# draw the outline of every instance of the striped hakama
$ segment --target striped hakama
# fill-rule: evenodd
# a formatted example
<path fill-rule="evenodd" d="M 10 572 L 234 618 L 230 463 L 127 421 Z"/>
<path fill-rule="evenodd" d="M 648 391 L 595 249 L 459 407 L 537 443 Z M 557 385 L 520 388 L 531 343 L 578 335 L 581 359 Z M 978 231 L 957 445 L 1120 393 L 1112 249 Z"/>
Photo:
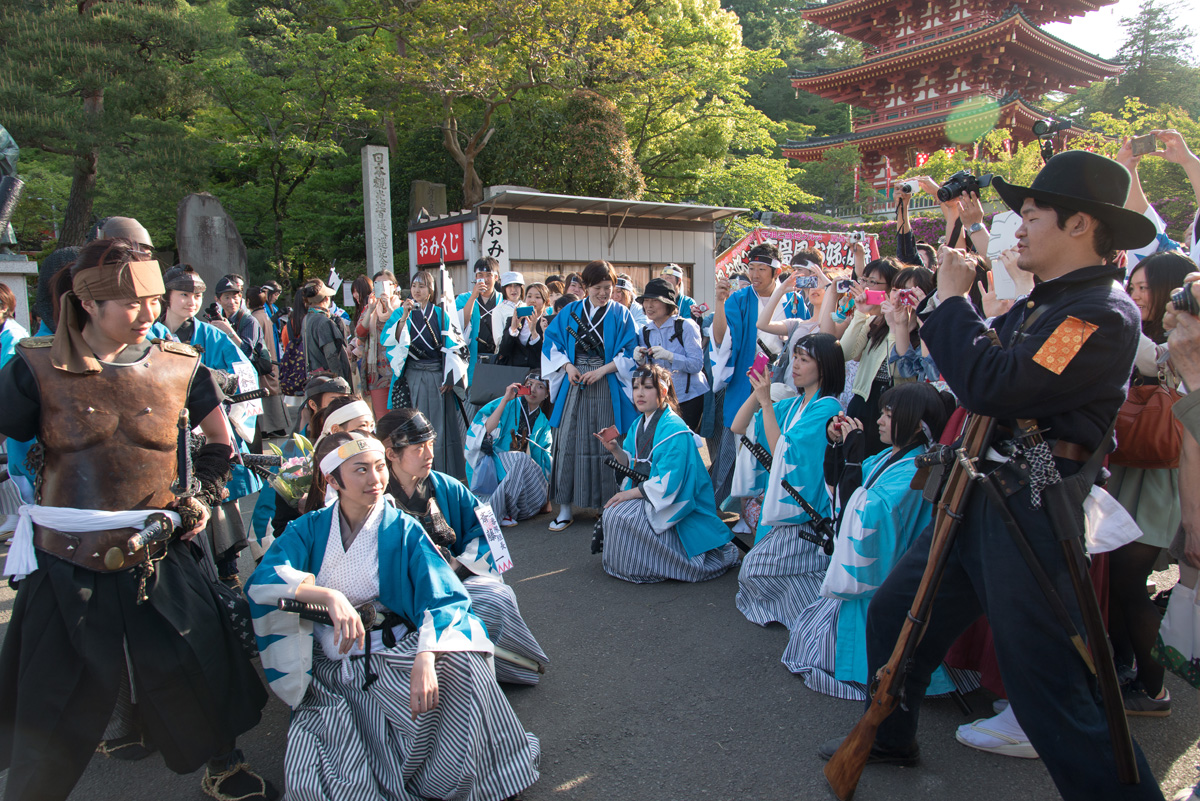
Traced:
<path fill-rule="evenodd" d="M 522 791 L 538 780 L 539 740 L 524 729 L 500 689 L 483 654 L 458 650 L 437 655 L 438 707 L 413 721 L 410 712 L 410 677 L 419 637 L 412 631 L 392 648 L 370 653 L 371 669 L 379 678 L 364 692 L 365 664 L 360 657 L 344 663 L 327 659 L 319 647 L 314 649 L 311 687 L 290 722 L 285 762 L 289 801 L 359 801 L 366 798 L 393 801 L 422 801 L 426 799 L 469 799 L 473 801 L 499 801 Z"/>
<path fill-rule="evenodd" d="M 548 483 L 542 470 L 527 453 L 520 451 L 505 451 L 498 454 L 506 475 L 487 500 L 490 504 L 498 520 L 506 516 L 518 521 L 528 519 L 537 515 L 545 505 L 548 497 Z"/>
<path fill-rule="evenodd" d="M 764 626 L 777 621 L 791 627 L 805 609 L 817 599 L 830 560 L 818 546 L 799 537 L 797 525 L 780 525 L 772 528 L 745 556 L 739 575 L 739 589 L 735 601 L 738 608 L 751 622 Z"/>
<path fill-rule="evenodd" d="M 646 500 L 632 499 L 603 510 L 603 529 L 604 533 L 603 568 L 611 576 L 635 583 L 652 583 L 670 579 L 688 582 L 699 582 L 717 578 L 738 562 L 739 552 L 732 542 L 689 558 L 674 527 L 660 534 L 654 530 L 646 513 Z"/>
<path fill-rule="evenodd" d="M 405 366 L 403 377 L 408 386 L 408 394 L 412 407 L 422 412 L 438 434 L 434 450 L 434 470 L 448 474 L 460 480 L 465 480 L 466 473 L 464 420 L 458 407 L 459 401 L 452 388 L 443 393 L 439 390 L 443 383 L 443 367 L 440 360 L 436 362 L 410 359 Z"/>
<path fill-rule="evenodd" d="M 462 582 L 471 598 L 471 609 L 483 622 L 494 645 L 547 666 L 549 660 L 522 617 L 513 590 L 497 578 L 485 576 L 470 576 Z M 539 683 L 540 673 L 496 657 L 495 662 L 496 681 L 516 684 L 535 685 Z"/>
<path fill-rule="evenodd" d="M 725 391 L 714 393 L 714 424 L 713 435 L 706 439 L 710 461 L 709 473 L 712 480 L 715 498 L 718 509 L 730 495 L 736 460 L 737 437 L 733 433 L 723 422 L 723 407 Z"/>
<path fill-rule="evenodd" d="M 617 490 L 617 478 L 614 471 L 604 465 L 608 452 L 592 434 L 616 424 L 608 382 L 606 377 L 590 385 L 568 384 L 565 390 L 564 410 L 553 443 L 553 465 L 550 486 L 550 496 L 557 504 L 569 504 L 577 508 L 600 509 Z M 605 366 L 603 358 L 598 356 L 577 355 L 574 364 L 582 374 Z"/>
<path fill-rule="evenodd" d="M 790 628 L 789 642 L 781 660 L 790 672 L 800 675 L 807 687 L 823 694 L 847 700 L 864 701 L 868 698 L 866 685 L 855 681 L 842 681 L 835 678 L 838 618 L 842 605 L 840 600 L 821 597 L 803 611 Z M 943 665 L 944 670 L 959 692 L 968 693 L 980 687 L 979 672 L 954 668 Z"/>

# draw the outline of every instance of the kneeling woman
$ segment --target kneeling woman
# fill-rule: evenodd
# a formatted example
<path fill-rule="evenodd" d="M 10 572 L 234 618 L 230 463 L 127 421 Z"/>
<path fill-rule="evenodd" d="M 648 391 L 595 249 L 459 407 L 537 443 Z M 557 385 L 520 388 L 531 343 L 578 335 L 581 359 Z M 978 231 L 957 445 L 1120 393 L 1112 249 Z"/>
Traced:
<path fill-rule="evenodd" d="M 736 605 L 750 621 L 762 626 L 776 621 L 790 627 L 802 611 L 816 599 L 829 559 L 812 540 L 816 535 L 810 516 L 782 486 L 785 481 L 819 514 L 828 518 L 831 507 L 823 476 L 826 424 L 842 410 L 837 398 L 844 386 L 844 360 L 840 346 L 831 334 L 810 334 L 798 340 L 792 351 L 792 376 L 800 395 L 772 403 L 770 374 L 749 373 L 753 392 L 736 415 L 730 430 L 742 435 L 754 424 L 758 443 L 771 452 L 772 460 L 754 545 L 744 559 L 740 573 Z"/>
<path fill-rule="evenodd" d="M 738 562 L 738 552 L 731 542 L 732 534 L 717 515 L 712 484 L 698 450 L 704 442 L 696 437 L 678 413 L 671 373 L 659 365 L 639 368 L 632 376 L 634 406 L 640 414 L 624 436 L 624 450 L 615 439 L 607 441 L 599 434 L 595 434 L 616 461 L 649 478 L 635 485 L 632 479 L 626 479 L 625 489 L 615 494 L 603 509 L 601 523 L 604 532 L 603 567 L 609 575 L 636 583 L 650 583 L 670 579 L 692 582 L 705 581 L 721 575 Z"/>
<path fill-rule="evenodd" d="M 932 518 L 932 505 L 909 485 L 917 469 L 915 460 L 945 427 L 954 401 L 925 382 L 896 385 L 881 396 L 878 430 L 883 443 L 892 447 L 863 460 L 866 443 L 862 425 L 855 419 L 830 423 L 830 439 L 843 444 L 830 448 L 831 454 L 837 453 L 841 476 L 829 476 L 848 498 L 843 509 L 836 548 L 818 599 L 804 610 L 791 627 L 790 640 L 782 660 L 793 673 L 801 674 L 809 688 L 840 698 L 865 701 L 869 678 L 865 632 L 867 609 L 876 589 Z M 947 693 L 954 688 L 944 668 L 935 673 L 928 694 Z M 964 693 L 979 685 L 964 671 L 954 671 Z"/>
<path fill-rule="evenodd" d="M 548 384 L 535 370 L 520 384 L 510 384 L 503 396 L 483 406 L 476 414 L 467 436 L 467 477 L 469 487 L 476 496 L 489 503 L 502 526 L 508 527 L 539 514 L 547 504 L 552 442 L 551 431 L 543 405 L 549 394 Z"/>
<path fill-rule="evenodd" d="M 432 469 L 437 435 L 425 416 L 412 408 L 391 411 L 377 423 L 379 437 L 388 444 L 387 455 L 391 476 L 388 490 L 399 508 L 415 518 L 464 584 L 470 596 L 473 611 L 483 620 L 497 653 L 496 676 L 499 681 L 535 685 L 549 661 L 521 616 L 513 590 L 503 582 L 475 511 L 478 501 L 465 485 L 452 477 Z"/>
<path fill-rule="evenodd" d="M 388 474 L 383 444 L 369 435 L 342 432 L 324 438 L 314 457 L 339 498 L 334 504 L 293 521 L 268 550 L 247 586 L 264 667 L 275 692 L 292 707 L 284 767 L 290 800 L 383 798 L 402 799 L 465 797 L 504 800 L 538 780 L 539 742 L 525 731 L 496 683 L 490 663 L 492 646 L 461 585 L 419 526 L 384 500 Z M 276 606 L 281 598 L 324 607 L 333 625 L 314 624 Z M 366 632 L 358 609 L 369 603 L 386 607 L 383 625 Z"/>

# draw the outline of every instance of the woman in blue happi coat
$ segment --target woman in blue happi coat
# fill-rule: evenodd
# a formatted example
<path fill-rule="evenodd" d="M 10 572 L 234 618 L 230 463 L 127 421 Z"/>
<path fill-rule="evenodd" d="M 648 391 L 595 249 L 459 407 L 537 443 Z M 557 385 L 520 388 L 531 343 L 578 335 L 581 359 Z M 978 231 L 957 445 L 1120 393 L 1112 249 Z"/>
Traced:
<path fill-rule="evenodd" d="M 178 265 L 167 270 L 163 277 L 166 295 L 161 321 L 176 340 L 191 345 L 199 351 L 201 362 L 218 376 L 226 376 L 222 381 L 225 391 L 246 392 L 259 389 L 258 375 L 247 356 L 228 334 L 195 317 L 202 307 L 206 285 L 190 265 Z M 219 579 L 232 584 L 238 583 L 237 555 L 248 545 L 247 534 L 238 503 L 240 499 L 263 489 L 263 481 L 241 464 L 233 464 L 227 499 L 213 509 L 205 538 L 195 540 L 210 551 Z M 260 403 L 252 401 L 227 405 L 227 416 L 232 427 L 236 446 L 241 453 L 249 453 L 248 442 L 253 440 Z"/>
<path fill-rule="evenodd" d="M 836 339 L 830 334 L 810 334 L 797 341 L 792 352 L 792 375 L 799 394 L 773 403 L 770 374 L 749 373 L 753 392 L 736 414 L 731 430 L 738 436 L 754 429 L 758 443 L 770 452 L 773 462 L 767 479 L 753 548 L 746 554 L 739 575 L 738 607 L 749 620 L 763 626 L 775 621 L 789 626 L 817 596 L 829 559 L 813 540 L 818 537 L 810 516 L 782 486 L 785 481 L 822 517 L 830 516 L 831 505 L 823 474 L 826 423 L 842 411 L 837 399 L 844 385 L 844 359 Z"/>
<path fill-rule="evenodd" d="M 612 471 L 603 464 L 607 452 L 590 434 L 612 426 L 625 431 L 636 417 L 628 381 L 636 364 L 632 357 L 637 341 L 635 328 L 628 309 L 609 300 L 617 276 L 608 261 L 592 261 L 580 274 L 588 296 L 582 300 L 572 302 L 556 313 L 543 338 L 542 375 L 548 379 L 554 408 L 550 423 L 555 430 L 550 499 L 561 506 L 550 526 L 551 531 L 562 531 L 574 521 L 574 507 L 600 509 L 617 490 L 617 481 Z"/>
<path fill-rule="evenodd" d="M 500 569 L 476 511 L 479 501 L 463 483 L 432 468 L 437 434 L 425 416 L 412 408 L 391 411 L 377 422 L 378 436 L 388 445 L 387 454 L 391 477 L 387 490 L 398 508 L 415 518 L 462 581 L 470 595 L 473 610 L 484 622 L 497 652 L 496 675 L 500 682 L 536 685 L 549 661 L 521 615 L 514 592 L 503 580 Z"/>
<path fill-rule="evenodd" d="M 865 631 L 868 607 L 875 592 L 904 553 L 932 519 L 933 507 L 911 483 L 917 471 L 916 457 L 925 452 L 945 426 L 955 405 L 952 397 L 923 382 L 896 385 L 881 396 L 881 412 L 878 422 L 880 438 L 889 448 L 864 460 L 866 438 L 860 421 L 843 417 L 830 422 L 828 433 L 833 442 L 826 457 L 827 477 L 843 501 L 835 550 L 821 589 L 821 597 L 806 608 L 790 626 L 790 639 L 781 661 L 794 673 L 801 674 L 809 688 L 840 698 L 865 701 L 869 675 Z M 944 694 L 958 687 L 963 693 L 978 686 L 977 673 L 942 668 L 934 674 L 929 694 Z"/>
<path fill-rule="evenodd" d="M 435 469 L 461 479 L 466 476 L 464 450 L 465 422 L 462 404 L 466 395 L 467 367 L 463 342 L 458 340 L 446 310 L 439 304 L 436 281 L 430 271 L 420 271 L 411 280 L 411 298 L 403 301 L 384 325 L 383 342 L 393 374 L 388 403 L 388 409 L 411 408 L 420 410 L 441 434 L 435 454 Z"/>
<path fill-rule="evenodd" d="M 636 583 L 650 583 L 670 579 L 695 582 L 716 578 L 738 562 L 738 552 L 731 543 L 732 535 L 717 514 L 712 485 L 699 452 L 703 442 L 678 414 L 671 373 L 659 364 L 639 368 L 632 377 L 634 405 L 640 414 L 624 435 L 624 447 L 615 439 L 607 440 L 598 433 L 594 435 L 616 461 L 649 478 L 638 482 L 626 477 L 623 490 L 612 496 L 602 513 L 603 567 L 609 575 Z"/>
<path fill-rule="evenodd" d="M 483 406 L 476 414 L 467 436 L 467 483 L 474 494 L 490 504 L 501 526 L 510 527 L 543 511 L 548 499 L 548 482 L 551 470 L 552 434 L 543 405 L 548 396 L 548 385 L 535 370 L 520 384 L 510 384 L 503 396 Z"/>
<path fill-rule="evenodd" d="M 263 665 L 273 691 L 292 708 L 284 766 L 288 797 L 295 801 L 466 797 L 497 800 L 510 797 L 538 780 L 539 741 L 525 731 L 496 683 L 491 664 L 492 645 L 463 587 L 420 526 L 385 500 L 388 472 L 383 443 L 356 431 L 329 434 L 316 449 L 315 462 L 338 497 L 331 505 L 293 521 L 267 552 L 246 587 Z M 285 599 L 323 607 L 330 623 L 315 623 L 277 607 Z M 369 631 L 359 610 L 369 606 L 376 612 Z"/>

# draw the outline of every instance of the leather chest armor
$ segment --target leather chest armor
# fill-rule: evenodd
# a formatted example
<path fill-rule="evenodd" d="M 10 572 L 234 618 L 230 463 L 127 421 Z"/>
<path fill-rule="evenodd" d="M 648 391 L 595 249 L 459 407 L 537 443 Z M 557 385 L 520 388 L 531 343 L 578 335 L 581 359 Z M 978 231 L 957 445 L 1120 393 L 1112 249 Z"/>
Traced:
<path fill-rule="evenodd" d="M 80 374 L 54 369 L 48 348 L 17 348 L 37 381 L 41 405 L 41 420 L 38 437 L 44 452 L 37 480 L 37 503 L 46 506 L 113 511 L 166 508 L 175 498 L 170 489 L 177 472 L 176 450 L 178 413 L 186 406 L 189 389 L 200 359 L 189 347 L 168 343 L 151 345 L 144 358 L 129 365 L 105 364 L 102 372 Z M 38 548 L 94 570 L 114 569 L 102 561 L 109 538 L 123 543 L 132 533 L 131 529 L 70 535 L 35 525 L 35 544 Z M 95 549 L 102 559 L 90 559 Z"/>

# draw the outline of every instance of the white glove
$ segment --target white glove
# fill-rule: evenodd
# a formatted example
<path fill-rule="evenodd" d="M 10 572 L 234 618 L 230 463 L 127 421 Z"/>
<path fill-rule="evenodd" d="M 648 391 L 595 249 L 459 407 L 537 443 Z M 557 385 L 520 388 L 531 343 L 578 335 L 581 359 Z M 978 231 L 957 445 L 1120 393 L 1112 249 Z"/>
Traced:
<path fill-rule="evenodd" d="M 674 354 L 662 346 L 654 346 L 649 350 L 654 359 L 659 360 L 664 360 L 669 362 L 673 362 Z"/>
<path fill-rule="evenodd" d="M 640 364 L 644 364 L 647 357 L 647 353 L 643 347 L 636 347 L 634 350 L 633 357 L 636 363 Z"/>

